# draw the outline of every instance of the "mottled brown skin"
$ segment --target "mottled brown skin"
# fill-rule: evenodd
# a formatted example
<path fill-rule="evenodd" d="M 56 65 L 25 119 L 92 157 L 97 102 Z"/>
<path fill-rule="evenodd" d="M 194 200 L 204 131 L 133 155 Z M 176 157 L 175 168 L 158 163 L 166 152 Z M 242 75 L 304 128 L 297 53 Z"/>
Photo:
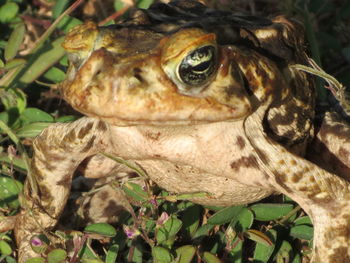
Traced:
<path fill-rule="evenodd" d="M 310 161 L 305 158 L 307 144 L 314 138 L 314 88 L 312 80 L 304 73 L 291 68 L 294 63 L 306 64 L 305 44 L 303 38 L 303 31 L 299 24 L 283 17 L 276 17 L 271 21 L 245 17 L 243 23 L 235 21 L 236 16 L 227 13 L 219 15 L 223 20 L 207 13 L 204 23 L 200 18 L 205 7 L 192 1 L 177 1 L 171 8 L 185 11 L 194 6 L 194 13 L 198 12 L 198 19 L 192 24 L 183 17 L 174 22 L 157 20 L 158 5 L 147 11 L 138 10 L 131 19 L 114 28 L 99 28 L 91 22 L 73 29 L 66 38 L 64 45 L 70 56 L 71 64 L 66 80 L 60 85 L 65 99 L 76 109 L 88 116 L 72 123 L 55 124 L 47 128 L 36 138 L 30 176 L 34 178 L 33 186 L 27 181 L 24 192 L 24 206 L 17 219 L 15 231 L 19 250 L 19 262 L 36 255 L 29 247 L 29 238 L 34 234 L 53 229 L 61 215 L 69 195 L 73 173 L 82 161 L 102 152 L 120 157 L 143 168 L 149 178 L 172 193 L 208 192 L 208 197 L 192 198 L 193 202 L 212 205 L 235 205 L 253 202 L 276 192 L 284 193 L 300 204 L 312 219 L 315 226 L 313 262 L 340 263 L 350 262 L 350 228 L 349 147 L 350 143 L 349 128 L 346 123 L 338 122 L 334 128 L 332 118 L 327 117 L 316 139 L 342 163 L 344 169 L 332 170 L 324 165 L 317 165 L 317 161 L 323 162 L 326 158 Z M 215 70 L 202 85 L 190 85 L 182 83 L 175 73 L 179 64 L 189 52 L 207 45 L 215 47 Z M 97 171 L 91 172 L 87 167 L 86 174 L 90 177 L 105 176 L 114 166 L 99 155 L 98 160 L 92 158 L 90 165 Z M 100 174 L 93 162 L 102 164 Z"/>

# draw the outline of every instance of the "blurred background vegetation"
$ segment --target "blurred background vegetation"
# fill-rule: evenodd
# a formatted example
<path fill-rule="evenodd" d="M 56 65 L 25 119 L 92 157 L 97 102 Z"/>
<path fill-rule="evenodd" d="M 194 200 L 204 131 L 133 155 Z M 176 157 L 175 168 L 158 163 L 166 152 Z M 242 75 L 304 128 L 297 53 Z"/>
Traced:
<path fill-rule="evenodd" d="M 94 224 L 87 227 L 76 226 L 75 232 L 55 232 L 65 242 L 74 241 L 73 251 L 77 252 L 79 259 L 71 254 L 67 255 L 68 246 L 60 249 L 50 247 L 43 238 L 38 237 L 37 250 L 46 252 L 32 262 L 124 262 L 253 262 L 257 263 L 268 262 L 308 262 L 312 240 L 312 225 L 308 217 L 294 202 L 281 195 L 270 197 L 256 204 L 227 208 L 198 206 L 184 200 L 187 196 L 173 196 L 155 187 L 144 188 L 132 182 L 128 182 L 122 187 L 134 206 L 135 216 L 125 213 L 116 225 Z M 77 1 L 68 17 L 61 14 L 75 2 L 67 0 L 0 0 L 0 160 L 1 164 L 0 183 L 0 221 L 18 212 L 19 205 L 18 194 L 22 188 L 31 154 L 31 144 L 34 137 L 43 129 L 54 122 L 65 122 L 77 119 L 80 115 L 69 107 L 61 98 L 56 88 L 57 84 L 64 79 L 68 62 L 60 45 L 66 32 L 72 27 L 89 19 L 104 24 L 127 15 L 130 5 L 146 9 L 153 0 L 93 0 Z M 208 5 L 215 8 L 260 16 L 287 15 L 300 20 L 305 26 L 312 56 L 325 71 L 334 76 L 346 86 L 350 87 L 350 0 L 285 0 L 202 0 Z M 0 262 L 15 263 L 16 251 L 12 230 L 0 234 Z M 329 92 L 322 88 L 324 83 L 320 82 L 320 92 L 319 106 L 330 107 Z"/>

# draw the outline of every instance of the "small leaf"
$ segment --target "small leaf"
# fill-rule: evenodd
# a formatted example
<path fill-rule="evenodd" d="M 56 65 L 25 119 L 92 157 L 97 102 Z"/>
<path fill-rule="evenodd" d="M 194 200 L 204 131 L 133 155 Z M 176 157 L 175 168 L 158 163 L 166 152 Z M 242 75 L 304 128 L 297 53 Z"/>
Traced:
<path fill-rule="evenodd" d="M 23 184 L 21 182 L 14 179 L 8 176 L 0 176 L 0 207 L 8 206 L 12 208 L 17 208 L 19 207 L 18 194 L 22 189 L 23 188 Z"/>
<path fill-rule="evenodd" d="M 1 101 L 5 107 L 9 114 L 11 120 L 11 115 L 15 115 L 17 120 L 17 115 L 18 113 L 22 113 L 26 107 L 26 96 L 24 92 L 22 90 L 18 89 L 10 89 L 6 91 L 3 91 L 0 95 Z M 16 109 L 16 115 L 12 112 Z"/>
<path fill-rule="evenodd" d="M 173 258 L 173 257 L 168 249 L 162 247 L 156 246 L 152 248 L 152 253 L 153 259 L 155 263 L 168 263 L 172 262 Z"/>
<path fill-rule="evenodd" d="M 0 22 L 5 23 L 6 23 L 12 20 L 16 16 L 19 9 L 18 5 L 16 3 L 12 2 L 8 2 L 1 6 L 0 9 Z"/>
<path fill-rule="evenodd" d="M 17 260 L 10 256 L 6 256 L 5 259 L 6 259 L 6 263 L 17 263 Z"/>
<path fill-rule="evenodd" d="M 308 225 L 295 225 L 297 226 L 293 226 L 290 230 L 290 235 L 293 237 L 301 239 L 310 240 L 313 238 L 313 227 Z"/>
<path fill-rule="evenodd" d="M 236 218 L 236 227 L 237 231 L 241 232 L 246 230 L 250 228 L 252 225 L 254 220 L 254 216 L 252 211 L 248 210 L 247 208 L 243 208 Z"/>
<path fill-rule="evenodd" d="M 25 59 L 19 58 L 16 58 L 12 59 L 6 62 L 5 66 L 3 67 L 7 70 L 9 70 L 19 66 L 24 65 L 27 61 Z"/>
<path fill-rule="evenodd" d="M 176 262 L 181 263 L 191 263 L 192 260 L 195 254 L 196 250 L 194 246 L 189 245 L 185 245 L 185 246 L 180 247 L 176 249 L 176 253 L 178 261 Z"/>
<path fill-rule="evenodd" d="M 269 260 L 274 250 L 275 246 L 275 245 L 273 242 L 273 245 L 266 245 L 261 243 L 257 243 L 254 252 L 254 257 L 253 255 L 254 261 L 252 262 L 257 263 L 263 263 L 261 262 L 267 263 Z M 269 238 L 271 240 L 274 242 L 275 241 L 277 236 L 277 231 L 273 229 L 270 229 L 266 234 Z"/>
<path fill-rule="evenodd" d="M 20 78 L 20 82 L 26 84 L 31 83 L 39 77 L 56 63 L 65 55 L 65 51 L 61 45 L 63 41 L 64 37 L 60 37 L 52 42 L 49 50 L 45 51 L 40 50 L 40 53 L 39 51 L 33 55 L 33 62 L 28 64 L 28 66 Z"/>
<path fill-rule="evenodd" d="M 48 71 L 47 70 L 43 76 L 44 77 L 54 83 L 62 82 L 65 78 L 65 73 L 63 71 L 56 67 L 51 67 Z"/>
<path fill-rule="evenodd" d="M 140 185 L 130 182 L 128 182 L 123 185 L 123 189 L 126 194 L 134 199 L 135 201 L 144 202 L 148 200 L 148 195 L 146 191 L 144 191 Z"/>
<path fill-rule="evenodd" d="M 48 263 L 57 263 L 64 262 L 67 256 L 67 254 L 65 250 L 61 249 L 55 249 L 49 252 L 47 257 Z"/>
<path fill-rule="evenodd" d="M 309 216 L 305 216 L 297 218 L 294 222 L 295 225 L 307 225 L 312 226 L 312 222 Z"/>
<path fill-rule="evenodd" d="M 17 129 L 16 135 L 20 138 L 33 138 L 40 134 L 42 131 L 50 125 L 53 123 L 45 122 L 33 122 L 35 123 L 30 123 L 21 127 L 18 131 Z"/>
<path fill-rule="evenodd" d="M 56 119 L 56 122 L 71 122 L 77 120 L 77 117 L 76 116 L 68 115 L 67 116 L 63 116 Z"/>
<path fill-rule="evenodd" d="M 139 0 L 137 4 L 137 7 L 140 8 L 145 9 L 149 8 L 149 6 L 155 1 L 153 0 Z"/>
<path fill-rule="evenodd" d="M 41 257 L 33 257 L 35 258 L 31 258 L 25 261 L 25 263 L 45 263 L 45 259 Z"/>
<path fill-rule="evenodd" d="M 105 223 L 94 223 L 96 224 L 87 225 L 89 226 L 85 227 L 84 232 L 101 235 L 103 236 L 110 237 L 114 237 L 116 234 L 117 233 L 115 228 L 109 224 Z"/>
<path fill-rule="evenodd" d="M 260 203 L 261 204 L 257 204 L 250 206 L 250 208 L 253 212 L 256 220 L 265 221 L 275 220 L 280 218 L 287 214 L 293 209 L 293 205 L 292 204 L 288 204 Z"/>
<path fill-rule="evenodd" d="M 81 262 L 84 263 L 105 263 L 101 260 L 96 258 L 82 258 Z"/>
<path fill-rule="evenodd" d="M 25 33 L 25 26 L 23 23 L 19 23 L 14 29 L 11 34 L 4 51 L 5 60 L 8 61 L 15 57 L 20 47 L 20 46 L 23 42 L 24 37 Z"/>
<path fill-rule="evenodd" d="M 202 210 L 201 206 L 197 205 L 192 205 L 192 206 L 186 209 L 183 213 L 181 219 L 183 223 L 183 230 L 188 237 L 192 237 L 197 230 L 200 222 L 200 218 Z"/>
<path fill-rule="evenodd" d="M 291 263 L 302 263 L 302 260 L 300 254 L 295 254 L 293 260 L 292 259 Z"/>
<path fill-rule="evenodd" d="M 208 235 L 210 231 L 214 228 L 215 225 L 210 224 L 206 224 L 204 225 L 203 225 L 197 230 L 195 234 L 194 234 L 192 239 L 202 238 L 203 237 Z"/>
<path fill-rule="evenodd" d="M 117 244 L 112 245 L 110 248 L 109 248 L 106 256 L 105 263 L 115 263 L 117 258 L 119 249 L 119 245 Z"/>
<path fill-rule="evenodd" d="M 283 240 L 281 245 L 280 248 L 277 253 L 277 257 L 279 257 L 280 258 L 280 262 L 290 262 L 292 254 L 292 247 L 288 241 L 284 240 Z"/>
<path fill-rule="evenodd" d="M 83 23 L 82 21 L 74 17 L 72 17 L 67 15 L 58 23 L 57 27 L 65 33 L 68 33 L 70 29 L 71 29 L 76 26 Z M 69 63 L 65 64 L 68 65 L 68 64 Z"/>
<path fill-rule="evenodd" d="M 0 253 L 3 255 L 10 255 L 12 252 L 11 246 L 5 241 L 4 240 L 0 240 Z"/>
<path fill-rule="evenodd" d="M 68 5 L 69 4 L 69 0 L 56 0 L 55 3 L 54 7 L 52 9 L 52 17 L 55 19 L 63 12 Z"/>
<path fill-rule="evenodd" d="M 86 263 L 98 262 L 98 263 L 102 262 L 96 255 L 95 253 L 90 246 L 86 245 L 86 243 L 85 243 L 79 252 L 79 256 L 81 260 L 81 262 Z"/>
<path fill-rule="evenodd" d="M 22 113 L 20 118 L 25 122 L 27 123 L 40 122 L 53 122 L 54 120 L 54 118 L 49 114 L 39 109 L 35 108 L 26 108 Z"/>
<path fill-rule="evenodd" d="M 206 263 L 221 263 L 221 260 L 213 254 L 209 252 L 204 252 L 202 258 L 202 260 Z"/>
<path fill-rule="evenodd" d="M 173 238 L 178 232 L 181 228 L 182 224 L 182 221 L 178 219 L 174 216 L 171 216 L 162 226 L 156 230 L 156 237 L 158 244 L 161 244 L 166 241 Z"/>
<path fill-rule="evenodd" d="M 139 244 L 137 244 L 134 248 L 133 254 L 131 260 L 128 262 L 137 263 L 142 263 L 143 261 L 143 251 L 144 251 L 143 247 Z M 128 258 L 130 258 L 130 249 L 129 251 Z"/>
<path fill-rule="evenodd" d="M 250 239 L 258 243 L 263 244 L 267 246 L 272 246 L 273 244 L 273 243 L 269 238 L 269 237 L 260 231 L 252 229 L 251 229 L 244 232 L 244 236 L 245 236 Z"/>
<path fill-rule="evenodd" d="M 243 206 L 230 206 L 232 207 L 227 207 L 217 212 L 212 216 L 208 219 L 208 224 L 219 225 L 230 222 L 233 219 L 238 216 L 238 215 L 243 208 Z"/>
<path fill-rule="evenodd" d="M 243 240 L 242 240 L 238 237 L 237 237 L 233 240 L 232 244 L 234 244 L 234 247 L 229 251 L 230 257 L 233 260 L 232 263 L 242 263 L 243 261 L 243 255 L 242 257 L 243 251 Z"/>

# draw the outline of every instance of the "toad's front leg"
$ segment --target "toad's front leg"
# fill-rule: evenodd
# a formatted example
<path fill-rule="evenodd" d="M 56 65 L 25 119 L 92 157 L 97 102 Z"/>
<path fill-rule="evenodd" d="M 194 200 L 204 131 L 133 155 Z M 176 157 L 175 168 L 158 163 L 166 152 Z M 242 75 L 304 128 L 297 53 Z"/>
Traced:
<path fill-rule="evenodd" d="M 15 228 L 15 234 L 19 250 L 19 254 L 18 258 L 19 262 L 24 262 L 29 258 L 39 256 L 30 248 L 30 239 L 33 235 L 42 233 L 42 230 L 48 230 L 54 227 L 64 208 L 69 195 L 73 173 L 81 162 L 87 157 L 95 154 L 104 150 L 109 143 L 109 137 L 108 126 L 103 122 L 97 119 L 89 118 L 83 118 L 72 123 L 64 124 L 54 124 L 43 131 L 34 141 L 34 154 L 31 165 L 30 174 L 32 181 L 27 180 L 25 186 L 23 200 L 22 204 L 23 208 L 16 221 Z"/>

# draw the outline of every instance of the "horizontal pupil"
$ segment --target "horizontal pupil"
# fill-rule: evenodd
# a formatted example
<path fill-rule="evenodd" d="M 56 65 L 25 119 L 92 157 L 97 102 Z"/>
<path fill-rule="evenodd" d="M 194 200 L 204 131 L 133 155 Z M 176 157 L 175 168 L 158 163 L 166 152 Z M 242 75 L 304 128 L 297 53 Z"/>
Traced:
<path fill-rule="evenodd" d="M 179 76 L 183 82 L 189 85 L 200 85 L 205 82 L 208 76 L 214 71 L 214 67 L 213 62 L 215 59 L 215 48 L 212 46 L 204 46 L 194 51 L 185 57 L 181 63 L 179 69 Z"/>
<path fill-rule="evenodd" d="M 199 64 L 193 67 L 192 70 L 198 72 L 204 71 L 208 69 L 211 63 L 211 61 L 206 61 L 204 62 Z"/>

